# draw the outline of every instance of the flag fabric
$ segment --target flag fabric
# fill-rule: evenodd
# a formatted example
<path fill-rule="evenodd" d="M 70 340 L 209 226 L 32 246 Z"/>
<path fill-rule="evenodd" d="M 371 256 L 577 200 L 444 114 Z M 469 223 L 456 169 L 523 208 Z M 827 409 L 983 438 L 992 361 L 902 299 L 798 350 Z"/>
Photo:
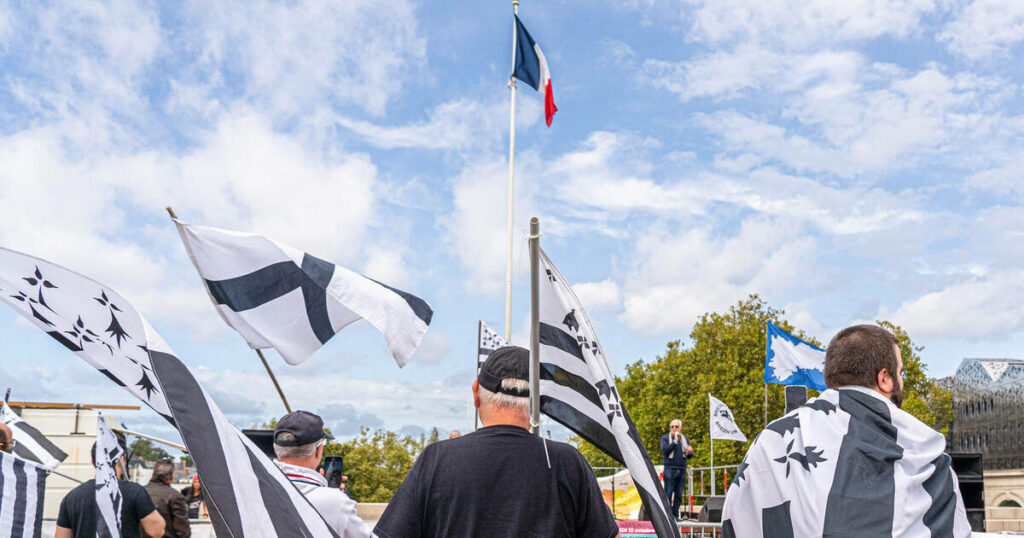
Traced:
<path fill-rule="evenodd" d="M 545 95 L 545 118 L 547 126 L 550 127 L 557 108 L 554 103 L 550 73 L 546 59 L 540 48 L 535 42 L 517 15 L 514 15 L 516 31 L 515 38 L 515 64 L 513 76 L 529 85 Z"/>
<path fill-rule="evenodd" d="M 477 369 L 479 370 L 489 354 L 495 350 L 501 347 L 507 346 L 508 344 L 503 337 L 493 330 L 483 321 L 479 321 L 479 333 L 478 354 L 478 360 Z"/>
<path fill-rule="evenodd" d="M 13 453 L 22 458 L 43 465 L 46 469 L 51 471 L 57 468 L 68 456 L 35 428 L 23 420 L 4 402 L 0 408 L 0 421 L 11 429 L 15 444 Z"/>
<path fill-rule="evenodd" d="M 539 293 L 540 387 L 541 411 L 579 435 L 627 467 L 648 512 L 659 538 L 678 537 L 679 532 L 669 507 L 662 485 L 636 429 L 618 394 L 597 336 L 580 302 L 567 282 L 544 252 L 540 250 L 541 280 Z"/>
<path fill-rule="evenodd" d="M 825 350 L 810 344 L 784 331 L 772 323 L 767 321 L 766 358 L 764 379 L 765 383 L 788 385 L 801 385 L 821 391 L 828 389 L 824 379 Z"/>
<path fill-rule="evenodd" d="M 45 486 L 48 469 L 37 463 L 0 451 L 0 536 L 12 538 L 37 538 L 41 536 Z"/>
<path fill-rule="evenodd" d="M 116 473 L 116 468 L 119 464 L 119 459 L 125 454 L 117 438 L 100 413 L 97 418 L 96 452 L 94 464 L 95 468 L 95 498 L 97 511 L 96 524 L 96 538 L 119 538 L 121 534 L 121 518 L 123 501 Z"/>
<path fill-rule="evenodd" d="M 898 407 L 877 392 L 864 387 L 845 387 L 827 391 L 767 426 L 753 442 L 727 491 L 723 514 L 722 536 L 790 538 L 808 536 L 848 536 L 853 528 L 857 536 L 970 537 L 970 529 L 949 455 L 945 454 L 945 437 Z"/>
<path fill-rule="evenodd" d="M 200 275 L 216 309 L 226 323 L 237 331 L 253 349 L 274 347 L 289 364 L 299 364 L 307 359 L 342 328 L 362 318 L 383 333 L 390 351 L 400 367 L 408 362 L 419 345 L 432 318 L 432 308 L 422 299 L 263 236 L 183 223 L 175 219 L 177 228 L 190 258 Z"/>
<path fill-rule="evenodd" d="M 732 440 L 745 442 L 747 439 L 736 423 L 730 408 L 726 404 L 709 394 L 708 395 L 709 399 L 710 431 L 710 435 L 712 439 Z"/>
<path fill-rule="evenodd" d="M 269 537 L 283 536 L 326 537 L 335 535 L 317 512 L 264 453 L 228 421 L 209 395 L 161 337 L 127 300 L 109 287 L 48 261 L 0 247 L 0 300 L 145 403 L 178 429 L 204 483 L 204 495 L 217 536 L 240 537 Z"/>

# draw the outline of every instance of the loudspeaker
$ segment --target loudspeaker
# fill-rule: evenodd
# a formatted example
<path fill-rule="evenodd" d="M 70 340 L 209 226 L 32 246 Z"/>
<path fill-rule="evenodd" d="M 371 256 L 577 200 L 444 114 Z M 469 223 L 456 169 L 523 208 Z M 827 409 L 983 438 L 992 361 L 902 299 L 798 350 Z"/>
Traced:
<path fill-rule="evenodd" d="M 274 430 L 245 429 L 241 432 L 251 441 L 266 455 L 272 459 L 276 458 L 273 447 Z"/>
<path fill-rule="evenodd" d="M 803 386 L 785 386 L 785 413 L 787 414 L 793 410 L 803 405 L 807 402 L 807 388 Z"/>
<path fill-rule="evenodd" d="M 711 496 L 706 499 L 698 515 L 698 522 L 707 522 L 720 523 L 722 518 L 722 511 L 724 506 L 725 496 Z"/>
<path fill-rule="evenodd" d="M 960 491 L 972 531 L 985 532 L 985 527 L 984 482 L 982 453 L 949 453 L 952 468 L 957 476 Z"/>

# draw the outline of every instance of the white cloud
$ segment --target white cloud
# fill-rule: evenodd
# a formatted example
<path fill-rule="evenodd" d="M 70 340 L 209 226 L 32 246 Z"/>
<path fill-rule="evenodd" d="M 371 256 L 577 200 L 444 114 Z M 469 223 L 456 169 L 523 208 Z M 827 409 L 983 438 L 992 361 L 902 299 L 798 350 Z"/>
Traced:
<path fill-rule="evenodd" d="M 1024 4 L 1016 0 L 975 0 L 964 5 L 964 9 L 956 14 L 955 18 L 947 24 L 945 28 L 938 36 L 938 40 L 946 42 L 950 51 L 974 59 L 982 59 L 997 54 L 1008 54 L 1024 37 Z"/>
<path fill-rule="evenodd" d="M 622 299 L 620 289 L 617 283 L 610 278 L 597 282 L 593 282 L 577 283 L 572 286 L 575 293 L 585 307 L 587 311 L 598 311 L 608 309 L 617 309 L 621 304 Z"/>
<path fill-rule="evenodd" d="M 893 312 L 883 309 L 879 312 L 878 319 L 892 319 L 916 337 L 983 339 L 1000 339 L 1024 329 L 1024 271 L 1017 269 L 1007 269 L 980 277 L 959 280 L 943 288 L 904 302 Z"/>
<path fill-rule="evenodd" d="M 798 286 L 804 288 L 814 286 L 815 274 L 820 274 L 815 254 L 815 240 L 780 219 L 752 218 L 744 221 L 735 235 L 722 237 L 710 227 L 681 227 L 677 230 L 661 226 L 653 227 L 639 236 L 635 253 L 635 267 L 625 280 L 624 311 L 619 319 L 631 330 L 640 334 L 660 336 L 671 332 L 688 330 L 702 313 L 720 311 L 751 293 L 768 295 L 779 294 Z"/>

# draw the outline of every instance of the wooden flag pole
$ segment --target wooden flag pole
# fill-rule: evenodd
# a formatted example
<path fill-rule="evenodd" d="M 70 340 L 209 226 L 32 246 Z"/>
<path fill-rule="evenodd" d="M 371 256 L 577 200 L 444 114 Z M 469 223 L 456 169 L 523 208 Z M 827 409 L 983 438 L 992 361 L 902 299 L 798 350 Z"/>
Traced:
<path fill-rule="evenodd" d="M 530 366 L 529 370 L 530 378 L 530 390 L 531 432 L 540 435 L 540 424 L 539 349 L 539 249 L 539 221 L 538 217 L 533 217 L 530 222 L 529 248 L 531 267 L 531 331 Z"/>
<path fill-rule="evenodd" d="M 259 348 L 255 350 L 261 360 L 283 403 L 288 413 L 291 413 L 291 408 L 284 394 L 282 389 L 263 354 Z M 172 219 L 177 220 L 176 214 L 170 206 L 164 207 Z"/>

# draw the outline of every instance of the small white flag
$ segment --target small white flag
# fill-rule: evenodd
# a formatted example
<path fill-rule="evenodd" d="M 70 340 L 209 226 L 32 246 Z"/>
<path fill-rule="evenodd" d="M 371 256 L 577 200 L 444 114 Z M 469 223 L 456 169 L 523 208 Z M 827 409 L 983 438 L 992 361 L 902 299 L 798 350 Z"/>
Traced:
<path fill-rule="evenodd" d="M 479 328 L 478 359 L 478 369 L 484 362 L 489 354 L 495 350 L 508 345 L 506 340 L 482 321 L 479 321 Z"/>
<path fill-rule="evenodd" d="M 95 496 L 98 513 L 96 520 L 96 537 L 101 538 L 119 538 L 121 534 L 121 515 L 123 500 L 116 473 L 116 467 L 124 453 L 118 440 L 100 413 L 97 417 L 97 429 L 95 463 Z"/>
<path fill-rule="evenodd" d="M 60 449 L 35 428 L 24 421 L 12 410 L 8 406 L 6 402 L 0 408 L 0 421 L 11 429 L 15 444 L 13 453 L 18 456 L 43 465 L 46 469 L 51 471 L 55 469 L 67 458 L 67 454 Z"/>
<path fill-rule="evenodd" d="M 708 393 L 710 405 L 710 433 L 712 439 L 732 440 L 745 442 L 747 439 L 736 423 L 732 413 L 728 406 L 724 403 Z"/>

